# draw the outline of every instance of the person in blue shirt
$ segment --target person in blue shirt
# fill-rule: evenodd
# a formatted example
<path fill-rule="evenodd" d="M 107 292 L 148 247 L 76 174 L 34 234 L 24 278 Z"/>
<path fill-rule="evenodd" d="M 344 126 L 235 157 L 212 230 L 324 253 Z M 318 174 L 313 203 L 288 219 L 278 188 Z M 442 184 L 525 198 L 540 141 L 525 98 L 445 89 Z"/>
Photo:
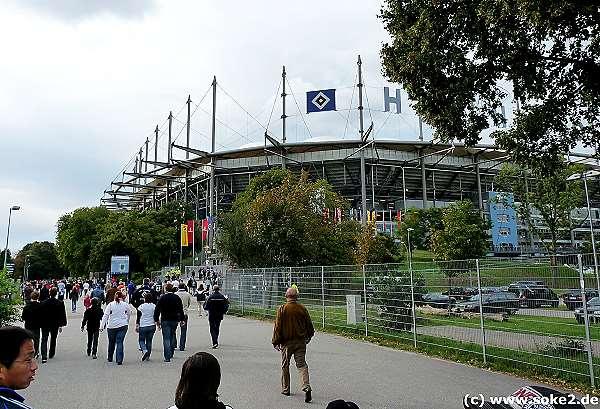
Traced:
<path fill-rule="evenodd" d="M 34 336 L 31 332 L 23 328 L 14 326 L 8 326 L 0 328 L 0 360 L 0 407 L 7 409 L 26 409 L 31 408 L 24 403 L 24 398 L 15 391 L 27 388 L 34 379 L 38 366 L 35 359 Z"/>

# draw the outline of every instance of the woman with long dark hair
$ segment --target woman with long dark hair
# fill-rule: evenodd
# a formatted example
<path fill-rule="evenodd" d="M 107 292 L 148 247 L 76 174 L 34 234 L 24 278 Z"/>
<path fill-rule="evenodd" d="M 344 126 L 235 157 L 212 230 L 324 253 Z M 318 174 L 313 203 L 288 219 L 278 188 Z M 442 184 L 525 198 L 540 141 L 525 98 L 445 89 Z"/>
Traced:
<path fill-rule="evenodd" d="M 232 408 L 218 401 L 218 395 L 217 391 L 220 384 L 221 375 L 220 366 L 217 360 L 212 354 L 205 352 L 199 352 L 189 357 L 184 363 L 180 380 L 176 390 L 175 401 L 175 405 L 168 409 L 223 409 Z"/>

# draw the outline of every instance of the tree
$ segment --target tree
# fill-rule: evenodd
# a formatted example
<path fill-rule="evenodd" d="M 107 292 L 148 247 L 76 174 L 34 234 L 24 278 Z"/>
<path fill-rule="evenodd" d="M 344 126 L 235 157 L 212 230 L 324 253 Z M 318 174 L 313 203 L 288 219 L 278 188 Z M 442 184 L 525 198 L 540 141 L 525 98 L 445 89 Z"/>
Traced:
<path fill-rule="evenodd" d="M 579 143 L 598 149 L 600 145 L 600 11 L 597 2 L 510 0 L 456 0 L 440 1 L 418 0 L 386 0 L 380 16 L 392 40 L 384 45 L 381 52 L 384 73 L 391 81 L 402 83 L 418 114 L 435 129 L 436 137 L 444 141 L 460 140 L 471 146 L 480 141 L 482 131 L 491 125 L 504 126 L 506 122 L 500 108 L 509 95 L 505 88 L 511 88 L 515 99 L 521 105 L 511 127 L 493 133 L 499 146 L 509 151 L 519 163 L 537 166 L 547 171 L 558 165 L 557 154 L 567 152 Z"/>
<path fill-rule="evenodd" d="M 66 271 L 58 258 L 55 244 L 44 240 L 44 242 L 37 242 L 29 243 L 22 248 L 15 258 L 15 272 L 17 277 L 22 277 L 25 269 L 26 262 L 28 262 L 28 278 L 33 279 L 60 278 L 63 277 Z"/>
<path fill-rule="evenodd" d="M 432 238 L 431 248 L 438 260 L 448 261 L 453 260 L 465 260 L 478 258 L 486 254 L 489 248 L 488 238 L 489 238 L 487 231 L 490 227 L 490 223 L 483 219 L 478 209 L 475 209 L 470 201 L 459 201 L 443 209 L 442 216 L 443 228 L 434 232 Z"/>
<path fill-rule="evenodd" d="M 86 207 L 77 209 L 71 213 L 61 216 L 58 221 L 56 242 L 58 257 L 62 263 L 70 273 L 79 276 L 87 275 L 90 271 L 89 262 L 92 248 L 99 239 L 98 235 L 99 231 L 104 225 L 109 216 L 110 212 L 105 208 L 101 207 L 87 208 Z"/>
<path fill-rule="evenodd" d="M 91 271 L 109 271 L 111 256 L 126 255 L 130 256 L 130 272 L 148 272 L 157 269 L 166 264 L 172 250 L 179 248 L 180 232 L 180 225 L 193 216 L 191 205 L 178 201 L 172 201 L 158 209 L 134 210 L 123 212 L 110 212 L 104 208 L 80 208 L 69 214 L 63 216 L 59 219 L 57 233 L 57 244 L 59 257 L 72 274 L 79 275 L 86 275 Z"/>
<path fill-rule="evenodd" d="M 411 208 L 403 215 L 399 233 L 401 238 L 404 243 L 408 243 L 408 229 L 412 227 L 411 236 L 411 247 L 425 250 L 431 248 L 431 239 L 434 232 L 442 228 L 442 208 L 433 207 L 431 208 L 423 209 Z"/>
<path fill-rule="evenodd" d="M 217 248 L 232 262 L 241 267 L 300 265 L 320 265 L 349 263 L 351 259 L 351 247 L 341 247 L 352 238 L 351 232 L 357 230 L 357 225 L 352 222 L 333 223 L 334 208 L 346 209 L 348 205 L 325 180 L 310 181 L 306 172 L 296 175 L 288 170 L 274 169 L 252 179 L 249 185 L 234 201 L 231 212 L 219 215 L 220 228 Z M 323 217 L 328 208 L 332 217 Z"/>
<path fill-rule="evenodd" d="M 473 259 L 479 258 L 486 254 L 489 248 L 489 237 L 487 232 L 490 227 L 490 223 L 483 219 L 478 209 L 475 209 L 470 201 L 459 201 L 443 209 L 442 216 L 443 227 L 432 234 L 431 249 L 436 256 L 437 263 L 448 280 L 448 294 L 452 294 L 452 278 L 473 269 Z"/>
<path fill-rule="evenodd" d="M 359 265 L 368 264 L 396 263 L 401 261 L 401 249 L 394 241 L 392 237 L 384 234 L 377 234 L 374 223 L 369 222 L 366 226 L 362 227 L 354 241 L 357 243 L 353 246 L 355 263 Z"/>
<path fill-rule="evenodd" d="M 10 249 L 7 249 L 7 263 L 12 263 L 14 262 Z M 1 252 L 0 250 L 0 263 L 3 263 L 4 261 L 4 255 L 5 251 L 4 248 Z M 3 265 L 2 266 L 3 268 Z"/>
<path fill-rule="evenodd" d="M 539 170 L 526 171 L 523 167 L 513 164 L 504 164 L 495 180 L 498 187 L 507 191 L 514 193 L 516 200 L 521 203 L 515 209 L 521 221 L 527 225 L 528 230 L 533 232 L 541 238 L 541 242 L 549 254 L 554 255 L 557 250 L 557 243 L 561 230 L 570 228 L 571 222 L 571 212 L 582 203 L 583 190 L 580 181 L 567 181 L 568 177 L 584 170 L 580 165 L 568 165 L 563 161 L 557 161 L 561 166 L 551 175 L 544 174 Z M 536 223 L 535 210 L 537 210 L 550 234 L 550 242 L 544 240 L 544 234 Z"/>

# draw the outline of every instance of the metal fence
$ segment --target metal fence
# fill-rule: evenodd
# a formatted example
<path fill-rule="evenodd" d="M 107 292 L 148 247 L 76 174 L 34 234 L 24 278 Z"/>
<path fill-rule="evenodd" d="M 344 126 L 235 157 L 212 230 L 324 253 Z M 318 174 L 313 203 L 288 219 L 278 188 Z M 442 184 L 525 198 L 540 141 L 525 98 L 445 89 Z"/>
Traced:
<path fill-rule="evenodd" d="M 521 259 L 486 259 L 440 262 L 418 262 L 398 264 L 237 269 L 230 269 L 222 272 L 222 289 L 229 297 L 232 313 L 273 319 L 278 306 L 283 303 L 285 289 L 294 284 L 299 288 L 300 300 L 308 309 L 316 328 L 392 341 L 434 354 L 465 361 L 478 361 L 498 369 L 563 379 L 568 382 L 588 383 L 595 387 L 600 376 L 600 282 L 592 255 L 570 255 L 531 260 Z"/>

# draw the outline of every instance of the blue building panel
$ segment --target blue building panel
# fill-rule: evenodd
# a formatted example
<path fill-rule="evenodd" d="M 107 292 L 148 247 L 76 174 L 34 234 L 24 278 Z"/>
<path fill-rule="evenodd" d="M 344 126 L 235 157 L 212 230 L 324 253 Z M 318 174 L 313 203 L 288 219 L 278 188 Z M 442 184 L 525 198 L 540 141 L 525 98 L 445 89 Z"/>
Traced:
<path fill-rule="evenodd" d="M 516 212 L 514 206 L 514 197 L 512 193 L 500 192 L 488 192 L 490 221 L 492 225 L 492 242 L 495 250 L 516 250 L 518 247 L 518 237 Z"/>

